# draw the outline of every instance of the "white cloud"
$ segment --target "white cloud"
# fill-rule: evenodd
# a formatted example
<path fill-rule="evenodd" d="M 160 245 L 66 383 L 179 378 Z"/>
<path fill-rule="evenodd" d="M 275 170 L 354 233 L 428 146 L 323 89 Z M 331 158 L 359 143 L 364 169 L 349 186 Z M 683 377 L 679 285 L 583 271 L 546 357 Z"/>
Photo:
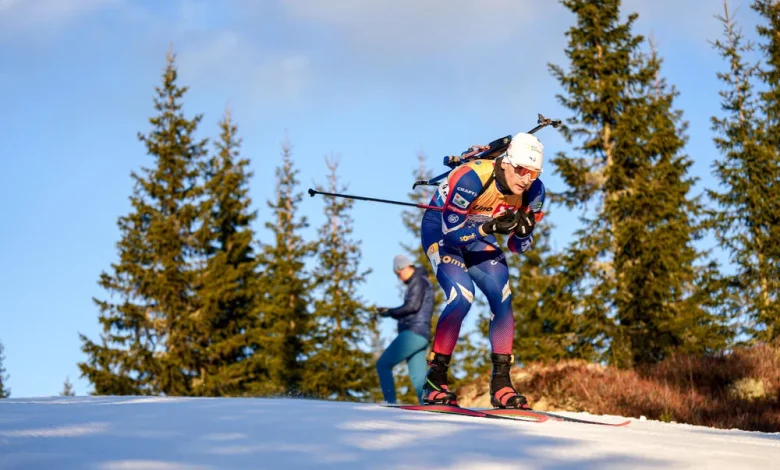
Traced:
<path fill-rule="evenodd" d="M 720 37 L 722 25 L 714 16 L 723 14 L 723 0 L 624 0 L 622 7 L 624 14 L 635 12 L 639 14 L 637 26 L 642 30 L 634 32 L 640 33 L 649 38 L 652 32 L 661 47 L 674 47 L 674 43 L 682 39 L 709 49 L 709 41 Z M 735 7 L 747 1 L 729 0 L 729 7 L 732 14 Z M 746 5 L 739 10 L 744 9 Z"/>
<path fill-rule="evenodd" d="M 112 3 L 116 3 L 120 0 L 0 0 L 0 30 L 7 32 L 18 32 L 42 26 L 51 27 L 71 20 L 76 17 L 98 9 Z"/>
<path fill-rule="evenodd" d="M 419 55 L 450 52 L 457 53 L 470 48 L 495 45 L 517 40 L 519 48 L 538 45 L 528 41 L 529 30 L 542 34 L 549 29 L 558 30 L 564 24 L 568 27 L 574 20 L 573 15 L 556 1 L 504 0 L 276 0 L 285 14 L 291 19 L 311 26 L 324 28 L 342 38 L 348 46 L 360 51 L 380 55 Z M 685 41 L 709 49 L 708 41 L 720 37 L 721 25 L 713 16 L 723 12 L 723 0 L 624 0 L 620 10 L 625 14 L 634 11 L 640 14 L 636 32 L 649 37 L 652 33 L 661 47 L 672 47 L 678 41 Z M 730 10 L 740 8 L 741 16 L 749 15 L 749 0 L 729 0 Z"/>
<path fill-rule="evenodd" d="M 182 77 L 186 77 L 185 81 L 202 86 L 213 86 L 222 90 L 233 90 L 232 95 L 280 101 L 293 101 L 301 97 L 310 82 L 311 70 L 310 62 L 305 56 L 297 54 L 279 54 L 260 56 L 252 45 L 234 31 L 220 31 L 186 42 L 186 46 L 177 55 L 177 61 Z"/>
<path fill-rule="evenodd" d="M 423 54 L 446 51 L 457 51 L 462 48 L 504 42 L 514 37 L 522 36 L 523 30 L 534 22 L 543 20 L 541 10 L 548 11 L 552 2 L 534 2 L 528 0 L 334 0 L 279 0 L 286 14 L 292 19 L 310 23 L 314 26 L 324 26 L 343 36 L 353 48 L 378 54 Z"/>

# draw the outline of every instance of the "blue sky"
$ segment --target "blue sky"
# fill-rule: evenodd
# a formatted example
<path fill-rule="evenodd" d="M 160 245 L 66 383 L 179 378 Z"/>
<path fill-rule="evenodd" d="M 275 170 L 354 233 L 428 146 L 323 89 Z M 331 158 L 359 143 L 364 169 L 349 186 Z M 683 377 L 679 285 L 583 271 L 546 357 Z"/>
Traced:
<path fill-rule="evenodd" d="M 90 391 L 75 365 L 84 359 L 77 333 L 99 338 L 98 312 L 91 297 L 107 297 L 97 284 L 99 274 L 116 260 L 117 218 L 129 211 L 130 172 L 151 163 L 135 134 L 148 131 L 154 87 L 158 85 L 169 45 L 176 52 L 181 84 L 191 87 L 185 99 L 185 111 L 204 114 L 199 136 L 215 137 L 225 106 L 229 104 L 243 140 L 243 155 L 252 159 L 251 197 L 260 213 L 258 233 L 269 212 L 264 203 L 274 195 L 274 173 L 285 132 L 291 140 L 302 191 L 325 181 L 325 155 L 339 155 L 341 176 L 350 193 L 403 200 L 410 189 L 419 151 L 435 174 L 442 172 L 441 157 L 535 126 L 538 112 L 557 119 L 569 117 L 554 98 L 561 90 L 547 69 L 548 62 L 568 66 L 563 51 L 574 16 L 557 2 L 536 0 L 268 0 L 250 1 L 0 0 L 0 156 L 1 270 L 0 340 L 4 345 L 12 397 L 57 395 L 68 375 L 80 396 Z M 709 117 L 720 112 L 716 74 L 725 66 L 707 41 L 720 37 L 721 26 L 712 16 L 723 11 L 721 0 L 629 0 L 623 9 L 640 13 L 635 32 L 653 36 L 664 62 L 662 73 L 681 93 L 676 103 L 690 124 L 686 152 L 695 162 L 691 173 L 701 179 L 694 194 L 714 185 L 710 167 L 717 156 Z M 362 240 L 364 268 L 374 269 L 360 293 L 367 300 L 390 306 L 400 303 L 402 291 L 391 270 L 392 257 L 401 250 L 399 243 L 412 241 L 400 223 L 400 207 L 358 201 L 354 208 L 355 238 Z M 576 215 L 559 210 L 550 218 L 557 227 L 553 247 L 565 247 L 576 224 Z M 306 197 L 300 208 L 313 224 L 307 235 L 314 236 L 326 199 Z M 730 3 L 749 38 L 754 36 L 755 15 L 746 1 Z M 555 131 L 547 128 L 539 133 L 547 155 L 570 149 Z M 543 180 L 553 191 L 563 187 L 550 166 Z M 395 322 L 383 320 L 383 333 L 390 338 Z"/>

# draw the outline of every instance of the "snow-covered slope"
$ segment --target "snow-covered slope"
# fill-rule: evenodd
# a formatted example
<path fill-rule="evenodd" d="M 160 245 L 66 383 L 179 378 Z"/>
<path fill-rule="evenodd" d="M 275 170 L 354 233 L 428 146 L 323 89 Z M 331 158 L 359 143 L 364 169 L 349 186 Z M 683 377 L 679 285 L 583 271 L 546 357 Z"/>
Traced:
<path fill-rule="evenodd" d="M 506 470 L 513 469 L 763 469 L 780 468 L 780 434 L 717 430 L 693 426 L 634 420 L 629 426 L 617 428 L 558 422 L 531 423 L 463 417 L 399 410 L 374 405 L 288 399 L 203 399 L 115 397 L 57 398 L 0 400 L 0 469 L 140 469 L 144 470 L 225 469 L 423 469 L 427 470 L 482 469 Z"/>

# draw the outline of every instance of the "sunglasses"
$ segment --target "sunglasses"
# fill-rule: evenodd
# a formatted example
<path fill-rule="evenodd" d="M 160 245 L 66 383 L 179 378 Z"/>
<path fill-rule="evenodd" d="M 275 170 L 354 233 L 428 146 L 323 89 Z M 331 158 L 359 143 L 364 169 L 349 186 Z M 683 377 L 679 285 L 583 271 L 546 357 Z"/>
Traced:
<path fill-rule="evenodd" d="M 518 176 L 523 177 L 529 175 L 531 180 L 535 180 L 540 176 L 541 171 L 529 169 L 524 167 L 517 167 L 513 166 L 514 171 Z"/>

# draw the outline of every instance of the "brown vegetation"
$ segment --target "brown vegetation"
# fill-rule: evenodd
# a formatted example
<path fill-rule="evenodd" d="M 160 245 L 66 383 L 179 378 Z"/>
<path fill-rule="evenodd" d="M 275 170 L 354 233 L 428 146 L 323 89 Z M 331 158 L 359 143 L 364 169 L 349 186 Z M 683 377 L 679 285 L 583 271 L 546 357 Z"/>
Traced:
<path fill-rule="evenodd" d="M 704 357 L 674 356 L 655 366 L 634 370 L 625 370 L 577 361 L 570 361 L 547 364 L 535 363 L 514 370 L 512 377 L 516 388 L 526 395 L 534 408 L 542 410 L 584 411 L 594 414 L 608 414 L 698 425 L 727 429 L 731 428 L 780 433 L 780 349 L 759 346 L 735 350 L 731 353 Z M 475 382 L 458 390 L 461 406 L 490 407 L 487 393 L 489 376 L 483 376 Z"/>

